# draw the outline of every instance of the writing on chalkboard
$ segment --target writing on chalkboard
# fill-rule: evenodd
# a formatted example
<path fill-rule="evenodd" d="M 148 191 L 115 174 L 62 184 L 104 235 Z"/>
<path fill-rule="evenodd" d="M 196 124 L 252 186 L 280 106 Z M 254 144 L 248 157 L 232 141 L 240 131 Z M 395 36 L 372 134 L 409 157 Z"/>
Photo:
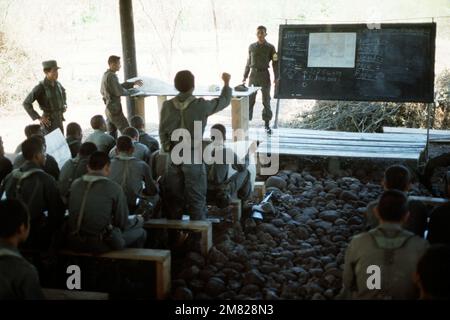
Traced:
<path fill-rule="evenodd" d="M 364 24 L 322 25 L 280 25 L 279 58 L 280 81 L 275 95 L 279 98 L 325 99 L 332 100 L 396 101 L 401 102 L 432 102 L 434 97 L 434 50 L 436 25 L 432 23 L 419 23 L 415 24 L 382 24 L 373 29 Z"/>

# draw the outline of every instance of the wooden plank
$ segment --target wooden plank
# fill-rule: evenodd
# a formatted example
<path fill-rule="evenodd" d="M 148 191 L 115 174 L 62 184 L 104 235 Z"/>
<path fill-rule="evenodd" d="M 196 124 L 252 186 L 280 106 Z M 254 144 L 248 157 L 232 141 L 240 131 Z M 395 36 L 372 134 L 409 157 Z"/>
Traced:
<path fill-rule="evenodd" d="M 446 204 L 450 202 L 450 200 L 445 198 L 430 197 L 422 196 L 409 196 L 408 199 L 410 200 L 414 200 L 423 202 L 425 204 L 429 205 L 438 206 Z"/>
<path fill-rule="evenodd" d="M 47 300 L 109 300 L 109 293 L 93 292 L 88 291 L 70 290 L 52 289 L 48 288 L 43 288 L 42 290 L 44 295 Z"/>
<path fill-rule="evenodd" d="M 144 227 L 149 228 L 160 228 L 179 229 L 192 230 L 201 231 L 206 229 L 211 228 L 211 223 L 208 221 L 199 221 L 195 220 L 193 221 L 163 219 L 151 219 L 144 222 Z"/>

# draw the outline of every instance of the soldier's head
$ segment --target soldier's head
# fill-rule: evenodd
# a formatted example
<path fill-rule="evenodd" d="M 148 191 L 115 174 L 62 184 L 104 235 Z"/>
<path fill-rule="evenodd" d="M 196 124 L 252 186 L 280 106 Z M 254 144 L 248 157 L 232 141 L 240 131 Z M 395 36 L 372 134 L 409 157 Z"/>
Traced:
<path fill-rule="evenodd" d="M 110 172 L 110 160 L 109 155 L 103 152 L 97 151 L 90 155 L 88 163 L 88 173 L 95 173 L 100 174 L 104 176 L 108 176 Z"/>
<path fill-rule="evenodd" d="M 14 199 L 8 199 L 0 201 L 0 239 L 17 248 L 20 243 L 25 242 L 28 237 L 30 228 L 30 218 L 28 209 L 23 202 Z"/>
<path fill-rule="evenodd" d="M 267 35 L 267 31 L 266 27 L 261 25 L 262 26 L 258 26 L 256 31 L 256 35 L 259 42 L 264 42 Z"/>
<path fill-rule="evenodd" d="M 119 56 L 111 55 L 108 59 L 108 64 L 111 71 L 116 72 L 120 70 L 121 68 L 121 59 Z"/>
<path fill-rule="evenodd" d="M 143 130 L 145 126 L 144 120 L 143 117 L 136 115 L 137 116 L 133 116 L 130 120 L 130 123 L 131 127 L 135 128 L 139 130 Z"/>
<path fill-rule="evenodd" d="M 403 191 L 405 192 L 409 190 L 411 185 L 411 178 L 409 170 L 405 166 L 401 165 L 391 165 L 385 172 L 383 181 L 383 185 L 385 190 L 389 190 L 393 189 Z"/>
<path fill-rule="evenodd" d="M 46 157 L 46 150 L 45 141 L 43 137 L 39 135 L 35 135 L 25 140 L 22 144 L 22 153 L 25 160 L 30 161 L 42 167 L 45 165 Z"/>
<path fill-rule="evenodd" d="M 120 154 L 120 153 L 128 155 L 132 155 L 134 151 L 134 145 L 132 140 L 129 136 L 123 135 L 118 138 L 116 144 L 116 154 Z"/>
<path fill-rule="evenodd" d="M 59 75 L 58 72 L 59 67 L 58 66 L 56 61 L 54 60 L 48 60 L 50 61 L 46 61 L 42 62 L 43 70 L 44 74 L 45 72 L 46 78 L 50 81 L 55 81 L 57 80 Z"/>
<path fill-rule="evenodd" d="M 123 130 L 123 135 L 130 137 L 133 141 L 139 141 L 139 132 L 136 128 L 132 127 L 128 127 Z"/>
<path fill-rule="evenodd" d="M 107 128 L 106 127 L 106 122 L 102 115 L 96 115 L 92 117 L 90 121 L 91 127 L 95 130 L 99 130 L 105 132 Z"/>
<path fill-rule="evenodd" d="M 80 147 L 79 152 L 79 156 L 85 158 L 86 158 L 93 154 L 93 153 L 97 151 L 97 148 L 95 144 L 91 142 L 84 142 Z"/>
<path fill-rule="evenodd" d="M 177 90 L 182 93 L 188 93 L 189 91 L 193 91 L 195 87 L 195 78 L 193 74 L 190 71 L 186 70 L 182 70 L 177 73 L 174 79 L 174 85 Z"/>
<path fill-rule="evenodd" d="M 381 223 L 385 222 L 392 223 L 403 223 L 408 219 L 409 215 L 406 195 L 402 192 L 398 190 L 386 190 L 381 196 L 375 209 L 375 214 L 379 219 Z"/>
<path fill-rule="evenodd" d="M 41 126 L 38 124 L 33 124 L 26 126 L 24 130 L 24 133 L 27 138 L 29 138 L 34 135 L 44 135 Z"/>
<path fill-rule="evenodd" d="M 78 123 L 72 122 L 68 124 L 66 128 L 66 136 L 69 137 L 71 137 L 80 140 L 82 139 L 82 131 L 81 127 Z"/>
<path fill-rule="evenodd" d="M 217 143 L 220 143 L 226 140 L 226 129 L 224 125 L 217 123 L 219 124 L 214 124 L 211 128 L 211 140 L 212 140 Z"/>
<path fill-rule="evenodd" d="M 414 278 L 416 283 L 420 290 L 420 299 L 429 299 L 448 300 L 450 297 L 450 273 L 448 272 L 450 269 L 450 249 L 449 245 L 440 244 L 429 247 L 418 263 L 416 273 Z"/>

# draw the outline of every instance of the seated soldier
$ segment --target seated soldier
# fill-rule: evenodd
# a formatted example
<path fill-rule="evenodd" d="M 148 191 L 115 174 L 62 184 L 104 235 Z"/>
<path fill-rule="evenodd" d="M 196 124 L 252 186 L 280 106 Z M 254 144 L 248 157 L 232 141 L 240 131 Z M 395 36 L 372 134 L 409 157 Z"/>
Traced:
<path fill-rule="evenodd" d="M 139 199 L 146 198 L 156 206 L 158 189 L 157 185 L 153 179 L 151 174 L 151 170 L 148 164 L 143 161 L 138 159 L 133 156 L 134 148 L 133 142 L 130 137 L 124 135 L 118 138 L 116 146 L 117 154 L 111 161 L 110 174 L 108 178 L 122 186 L 126 196 L 129 209 L 131 213 L 135 213 L 137 206 L 137 202 Z M 155 197 L 149 198 L 149 196 L 157 196 Z"/>
<path fill-rule="evenodd" d="M 76 157 L 79 151 L 82 142 L 82 131 L 81 127 L 78 123 L 72 122 L 67 125 L 66 130 L 66 141 L 69 147 L 71 152 L 72 158 Z"/>
<path fill-rule="evenodd" d="M 450 300 L 450 247 L 446 245 L 432 245 L 425 253 L 418 262 L 415 278 L 417 284 L 420 290 L 420 300 Z"/>
<path fill-rule="evenodd" d="M 147 147 L 150 151 L 151 154 L 160 149 L 159 142 L 154 138 L 145 132 L 145 126 L 144 119 L 140 116 L 133 116 L 130 120 L 130 126 L 138 130 L 139 134 L 139 142 L 147 146 Z"/>
<path fill-rule="evenodd" d="M 0 300 L 39 300 L 44 298 L 40 285 L 37 271 L 33 265 L 31 264 L 19 253 L 18 248 L 21 243 L 25 242 L 29 234 L 30 228 L 30 219 L 28 211 L 24 204 L 20 201 L 16 200 L 4 200 L 0 202 Z"/>
<path fill-rule="evenodd" d="M 431 212 L 430 217 L 428 225 L 428 229 L 427 240 L 432 244 L 443 244 L 450 245 L 450 208 L 450 201 L 444 204 L 435 208 Z M 447 197 L 450 197 L 450 183 L 447 183 Z M 449 177 L 447 173 L 447 182 Z"/>
<path fill-rule="evenodd" d="M 76 158 L 70 159 L 65 163 L 61 169 L 60 177 L 58 183 L 58 188 L 62 197 L 64 202 L 66 203 L 69 195 L 71 183 L 87 173 L 87 165 L 89 156 L 97 150 L 96 145 L 90 142 L 86 142 L 81 145 L 78 154 Z"/>
<path fill-rule="evenodd" d="M 418 173 L 419 179 L 420 181 L 433 195 L 438 196 L 437 192 L 433 188 L 432 183 L 432 179 L 435 169 L 441 167 L 446 167 L 450 166 L 450 153 L 445 153 L 435 157 L 429 159 L 426 163 L 422 174 Z"/>
<path fill-rule="evenodd" d="M 384 190 L 398 190 L 407 194 L 411 186 L 411 178 L 409 170 L 405 167 L 401 165 L 393 165 L 386 169 L 382 183 Z M 428 211 L 425 205 L 421 201 L 413 200 L 408 201 L 409 218 L 405 221 L 404 228 L 422 237 L 423 237 L 427 226 Z M 378 200 L 368 203 L 366 215 L 367 220 L 366 225 L 367 230 L 377 227 L 379 222 L 374 212 L 375 207 L 377 206 Z"/>
<path fill-rule="evenodd" d="M 356 235 L 350 243 L 346 251 L 343 278 L 343 289 L 341 297 L 357 299 L 413 299 L 417 298 L 416 288 L 413 281 L 413 275 L 416 269 L 417 263 L 428 247 L 427 241 L 404 229 L 402 225 L 408 217 L 407 197 L 399 190 L 388 190 L 380 197 L 375 213 L 379 219 L 380 223 L 375 229 Z M 381 269 L 380 282 L 380 287 L 375 290 L 368 288 L 368 279 L 371 274 L 367 271 L 369 267 L 375 265 Z"/>
<path fill-rule="evenodd" d="M 46 149 L 46 143 L 45 138 L 41 135 L 34 135 L 31 137 L 38 139 L 43 146 L 44 147 L 45 163 L 43 167 L 43 170 L 50 175 L 56 180 L 58 180 L 59 179 L 60 171 L 58 164 L 56 160 L 53 156 L 50 155 L 45 153 Z M 24 164 L 26 160 L 24 157 L 23 153 L 21 153 L 17 155 L 17 156 L 14 160 L 13 166 L 14 170 L 19 168 Z"/>
<path fill-rule="evenodd" d="M 69 213 L 67 238 L 69 247 L 74 250 L 98 253 L 132 247 L 141 248 L 146 243 L 146 232 L 143 228 L 143 216 L 130 216 L 125 195 L 120 185 L 107 178 L 110 172 L 110 160 L 107 154 L 97 151 L 90 156 L 88 164 L 88 173 L 73 182 L 69 199 Z"/>
<path fill-rule="evenodd" d="M 90 142 L 94 143 L 97 147 L 98 151 L 108 153 L 115 146 L 115 142 L 114 138 L 110 135 L 106 133 L 107 129 L 106 122 L 102 115 L 97 115 L 92 117 L 90 122 L 91 126 L 95 131 L 87 137 L 85 142 Z"/>
<path fill-rule="evenodd" d="M 213 201 L 219 208 L 223 208 L 229 205 L 230 201 L 237 198 L 245 200 L 250 196 L 251 190 L 250 172 L 248 170 L 248 156 L 243 160 L 238 159 L 236 154 L 229 148 L 225 147 L 226 128 L 221 124 L 216 124 L 211 127 L 211 139 L 213 140 L 212 159 L 216 161 L 211 164 L 207 164 L 208 183 L 207 188 L 208 192 L 207 195 L 208 201 Z M 229 171 L 230 165 L 236 171 L 233 175 L 229 176 Z"/>
<path fill-rule="evenodd" d="M 13 167 L 11 161 L 7 158 L 6 158 L 4 149 L 2 137 L 0 135 L 0 185 L 6 176 L 12 171 Z"/>
<path fill-rule="evenodd" d="M 148 163 L 148 162 L 150 158 L 150 152 L 148 148 L 143 144 L 139 142 L 139 133 L 137 129 L 130 127 L 126 127 L 123 132 L 123 135 L 127 136 L 131 138 L 134 146 L 133 157 L 145 162 Z M 115 147 L 110 151 L 109 156 L 112 158 L 117 155 L 116 147 Z"/>
<path fill-rule="evenodd" d="M 0 198 L 5 191 L 7 199 L 17 199 L 23 201 L 30 212 L 30 218 L 31 232 L 26 244 L 28 247 L 40 249 L 47 249 L 50 245 L 54 235 L 62 225 L 65 209 L 58 190 L 55 179 L 43 170 L 46 159 L 44 152 L 44 146 L 39 136 L 33 136 L 25 141 L 22 145 L 22 152 L 25 162 L 19 169 L 14 169 L 5 179 L 4 183 L 0 189 Z"/>
<path fill-rule="evenodd" d="M 33 124 L 25 127 L 24 132 L 26 139 L 27 139 L 34 135 L 39 135 L 44 136 L 44 132 L 42 129 L 41 125 L 37 124 Z M 21 146 L 22 148 L 22 143 L 20 143 L 17 147 L 14 153 L 17 154 L 18 154 L 22 151 Z"/>

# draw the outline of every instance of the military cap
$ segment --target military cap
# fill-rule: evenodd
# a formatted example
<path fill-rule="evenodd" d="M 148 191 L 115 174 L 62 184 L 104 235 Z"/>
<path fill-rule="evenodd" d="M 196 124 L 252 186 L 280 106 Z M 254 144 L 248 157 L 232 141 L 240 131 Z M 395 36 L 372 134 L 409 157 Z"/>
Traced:
<path fill-rule="evenodd" d="M 56 61 L 54 60 L 50 60 L 46 61 L 43 61 L 42 63 L 43 69 L 50 69 L 54 68 L 61 69 L 58 66 Z"/>

